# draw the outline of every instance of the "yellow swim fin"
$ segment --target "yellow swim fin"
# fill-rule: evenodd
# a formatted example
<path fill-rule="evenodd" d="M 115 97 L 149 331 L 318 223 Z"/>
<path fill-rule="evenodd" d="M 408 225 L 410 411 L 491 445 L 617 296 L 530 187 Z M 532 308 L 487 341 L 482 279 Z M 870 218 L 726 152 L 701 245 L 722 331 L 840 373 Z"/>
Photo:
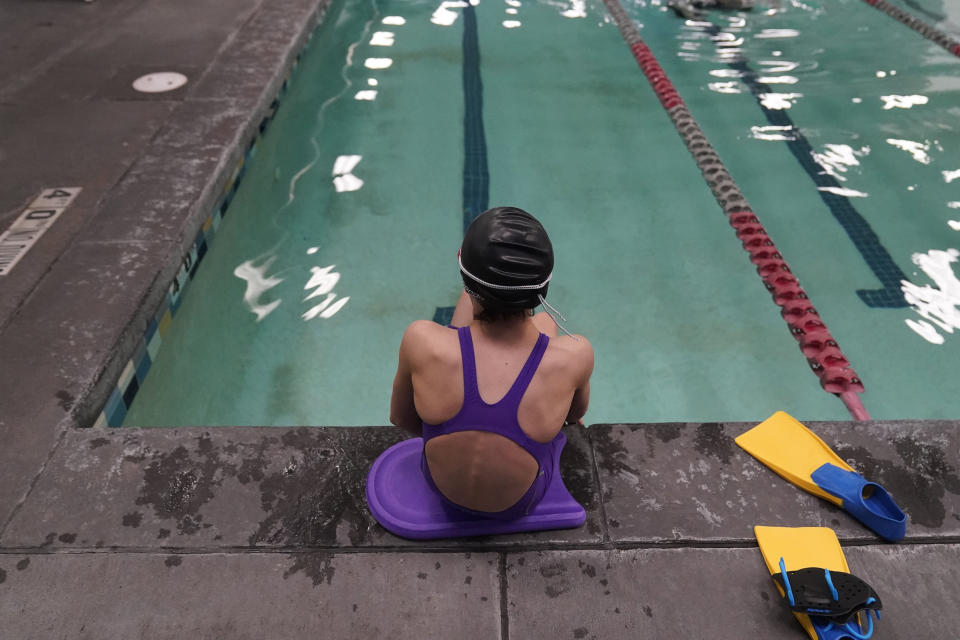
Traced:
<path fill-rule="evenodd" d="M 822 489 L 812 480 L 811 475 L 826 462 L 845 470 L 854 470 L 843 460 L 821 439 L 801 423 L 785 412 L 779 411 L 755 427 L 735 438 L 738 445 L 789 482 L 838 506 L 842 504 L 842 499 L 828 493 Z"/>
<path fill-rule="evenodd" d="M 851 574 L 841 547 L 833 530 L 821 527 L 785 527 L 755 526 L 754 531 L 766 565 L 781 595 L 788 603 L 796 618 L 812 640 L 836 640 L 856 638 L 866 640 L 874 632 L 871 610 L 879 621 L 882 604 L 878 595 L 868 584 Z"/>
<path fill-rule="evenodd" d="M 905 534 L 906 517 L 883 487 L 865 479 L 836 454 L 823 440 L 787 413 L 781 411 L 734 439 L 738 445 L 789 482 L 844 509 L 881 536 L 890 541 L 900 540 Z"/>

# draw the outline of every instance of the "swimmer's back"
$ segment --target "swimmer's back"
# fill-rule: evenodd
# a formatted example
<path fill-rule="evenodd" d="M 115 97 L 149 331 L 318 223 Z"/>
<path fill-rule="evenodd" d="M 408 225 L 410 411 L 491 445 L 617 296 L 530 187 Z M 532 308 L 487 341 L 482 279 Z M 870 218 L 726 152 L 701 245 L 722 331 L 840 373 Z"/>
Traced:
<path fill-rule="evenodd" d="M 524 433 L 536 442 L 547 443 L 555 437 L 565 422 L 579 420 L 585 412 L 589 395 L 589 378 L 593 365 L 593 350 L 583 337 L 556 336 L 556 327 L 546 314 L 539 314 L 526 323 L 523 331 L 504 337 L 496 329 L 474 320 L 470 328 L 475 355 L 478 390 L 484 403 L 494 404 L 504 397 L 515 382 L 542 332 L 551 338 L 517 410 L 518 421 Z M 532 484 L 538 469 L 537 461 L 516 443 L 498 434 L 469 430 L 434 437 L 426 445 L 426 456 L 434 482 L 449 499 L 465 507 L 481 511 L 500 511 L 513 505 Z M 463 406 L 464 394 L 463 364 L 457 331 L 428 321 L 417 321 L 408 328 L 403 340 L 411 371 L 415 407 L 420 418 L 428 424 L 439 425 L 455 417 Z"/>

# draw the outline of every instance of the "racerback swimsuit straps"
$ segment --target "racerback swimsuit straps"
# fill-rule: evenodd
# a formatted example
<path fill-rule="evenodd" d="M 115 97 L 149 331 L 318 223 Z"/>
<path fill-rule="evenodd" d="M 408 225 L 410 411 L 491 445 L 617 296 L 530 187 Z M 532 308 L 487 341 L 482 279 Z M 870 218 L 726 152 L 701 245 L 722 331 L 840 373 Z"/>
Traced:
<path fill-rule="evenodd" d="M 427 482 L 448 505 L 472 514 L 500 519 L 515 519 L 528 513 L 542 498 L 551 481 L 555 457 L 559 455 L 565 440 L 561 431 L 550 443 L 540 443 L 530 438 L 520 427 L 517 415 L 520 402 L 536 371 L 547 348 L 549 337 L 541 332 L 531 353 L 514 383 L 504 397 L 495 404 L 488 404 L 481 397 L 477 383 L 476 364 L 472 339 L 469 327 L 460 327 L 458 331 L 463 367 L 464 389 L 464 400 L 460 411 L 451 419 L 439 425 L 431 425 L 425 422 L 422 429 L 424 444 L 434 437 L 464 431 L 483 431 L 498 434 L 514 442 L 535 458 L 539 466 L 538 474 L 524 496 L 512 506 L 502 511 L 494 512 L 473 511 L 451 501 L 436 487 L 430 474 L 425 454 L 422 461 L 422 468 Z"/>

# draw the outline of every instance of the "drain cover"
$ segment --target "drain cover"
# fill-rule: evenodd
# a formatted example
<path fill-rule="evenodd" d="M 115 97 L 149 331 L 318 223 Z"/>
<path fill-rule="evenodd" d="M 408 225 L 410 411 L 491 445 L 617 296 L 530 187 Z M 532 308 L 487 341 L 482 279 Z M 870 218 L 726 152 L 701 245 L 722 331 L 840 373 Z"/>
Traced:
<path fill-rule="evenodd" d="M 132 85 L 135 90 L 145 93 L 160 93 L 174 90 L 179 88 L 186 84 L 188 80 L 186 76 L 180 73 L 174 72 L 158 72 L 146 74 L 140 77 L 135 80 Z"/>

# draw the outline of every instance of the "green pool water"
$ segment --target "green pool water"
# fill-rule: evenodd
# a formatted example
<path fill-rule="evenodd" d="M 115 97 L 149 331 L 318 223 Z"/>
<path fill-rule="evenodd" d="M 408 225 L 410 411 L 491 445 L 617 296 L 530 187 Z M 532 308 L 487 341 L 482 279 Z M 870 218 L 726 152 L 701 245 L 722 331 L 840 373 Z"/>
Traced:
<path fill-rule="evenodd" d="M 193 281 L 125 420 L 125 425 L 385 425 L 397 349 L 405 325 L 455 303 L 459 289 L 456 255 L 463 229 L 464 104 L 461 3 L 335 0 L 307 49 L 273 123 L 259 144 L 234 201 Z M 549 299 L 594 346 L 597 359 L 587 423 L 759 420 L 782 408 L 802 420 L 848 419 L 843 403 L 822 390 L 732 229 L 601 2 L 483 1 L 475 4 L 491 205 L 523 206 L 545 223 L 558 259 Z M 960 243 L 960 60 L 860 0 L 782 1 L 777 8 L 707 16 L 727 36 L 711 37 L 704 25 L 680 20 L 658 2 L 623 3 L 865 384 L 864 405 L 875 419 L 960 417 L 956 370 L 960 357 L 960 269 L 948 260 Z M 877 277 L 820 197 L 816 184 L 782 139 L 791 132 L 772 128 L 757 100 L 728 62 L 745 59 L 772 90 L 766 104 L 783 106 L 820 160 L 819 168 L 832 171 L 889 256 L 927 301 L 916 307 L 870 308 L 855 292 L 880 287 Z M 931 12 L 947 13 L 943 4 L 926 3 Z"/>

